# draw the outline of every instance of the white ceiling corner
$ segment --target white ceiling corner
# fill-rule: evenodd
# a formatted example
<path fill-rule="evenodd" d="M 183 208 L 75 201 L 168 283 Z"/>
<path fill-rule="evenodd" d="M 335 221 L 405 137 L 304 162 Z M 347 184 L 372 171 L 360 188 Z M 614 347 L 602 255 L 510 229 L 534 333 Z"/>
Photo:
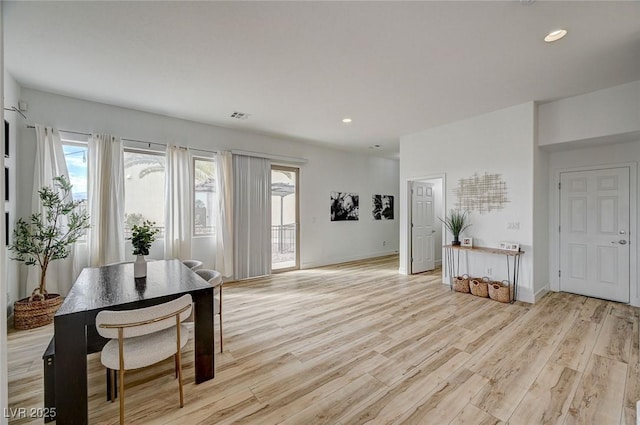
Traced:
<path fill-rule="evenodd" d="M 362 151 L 377 143 L 383 146 L 375 153 L 396 156 L 400 136 L 524 102 L 547 100 L 576 95 L 640 79 L 640 1 L 571 2 L 559 1 L 513 1 L 335 2 L 91 2 L 4 2 L 5 67 L 23 86 L 65 95 L 217 125 L 241 128 Z M 549 44 L 543 41 L 544 35 L 560 26 L 570 32 L 563 40 Z M 229 117 L 236 110 L 251 115 L 246 121 Z M 340 122 L 346 116 L 353 118 L 351 125 Z"/>

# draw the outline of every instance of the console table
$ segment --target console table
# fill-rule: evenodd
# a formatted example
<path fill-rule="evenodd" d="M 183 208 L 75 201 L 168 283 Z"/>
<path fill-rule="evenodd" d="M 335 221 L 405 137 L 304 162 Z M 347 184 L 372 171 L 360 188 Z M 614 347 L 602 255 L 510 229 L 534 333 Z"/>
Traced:
<path fill-rule="evenodd" d="M 452 280 L 454 276 L 459 276 L 460 256 L 460 252 L 471 253 L 485 253 L 505 256 L 507 265 L 507 279 L 509 282 L 510 292 L 513 293 L 512 303 L 517 299 L 517 284 L 519 275 L 520 259 L 525 251 L 512 251 L 495 248 L 483 247 L 465 247 L 457 245 L 444 245 L 446 261 L 445 266 L 445 271 L 449 277 L 450 285 L 450 289 L 453 290 Z M 513 291 L 511 292 L 511 285 L 513 285 Z M 514 273 L 511 275 L 511 270 Z"/>

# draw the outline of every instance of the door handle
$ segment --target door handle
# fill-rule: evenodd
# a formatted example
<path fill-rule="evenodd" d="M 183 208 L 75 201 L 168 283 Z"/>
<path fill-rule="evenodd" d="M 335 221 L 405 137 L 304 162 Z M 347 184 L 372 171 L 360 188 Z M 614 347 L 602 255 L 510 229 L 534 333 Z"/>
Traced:
<path fill-rule="evenodd" d="M 626 245 L 627 243 L 627 241 L 625 240 L 621 240 L 617 241 L 612 241 L 612 244 L 616 244 L 617 243 L 622 245 Z"/>

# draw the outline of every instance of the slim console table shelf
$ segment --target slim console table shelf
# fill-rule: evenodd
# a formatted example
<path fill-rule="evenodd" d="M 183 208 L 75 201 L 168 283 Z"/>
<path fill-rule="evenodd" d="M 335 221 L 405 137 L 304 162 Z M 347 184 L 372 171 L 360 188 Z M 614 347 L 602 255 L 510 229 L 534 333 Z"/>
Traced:
<path fill-rule="evenodd" d="M 450 288 L 453 289 L 452 280 L 455 276 L 460 276 L 459 270 L 460 264 L 460 252 L 471 253 L 484 253 L 498 255 L 505 255 L 507 266 L 507 280 L 509 281 L 510 291 L 513 295 L 511 302 L 514 302 L 517 298 L 517 293 L 520 263 L 520 258 L 526 252 L 522 251 L 512 251 L 495 248 L 485 247 L 465 247 L 457 245 L 444 245 L 446 260 L 446 273 L 450 280 Z M 513 291 L 511 291 L 511 285 L 513 285 Z"/>

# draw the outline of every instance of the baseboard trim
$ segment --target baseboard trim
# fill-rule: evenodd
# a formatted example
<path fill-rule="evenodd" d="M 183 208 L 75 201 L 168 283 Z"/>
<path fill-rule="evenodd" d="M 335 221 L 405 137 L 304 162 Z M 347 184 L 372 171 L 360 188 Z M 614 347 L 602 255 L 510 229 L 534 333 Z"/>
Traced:
<path fill-rule="evenodd" d="M 396 255 L 399 253 L 395 251 L 388 251 L 348 257 L 337 258 L 320 261 L 316 261 L 304 263 L 300 264 L 300 269 L 307 269 L 353 262 L 354 261 L 358 261 L 372 259 L 389 256 Z"/>
<path fill-rule="evenodd" d="M 549 286 L 545 286 L 536 292 L 534 296 L 534 303 L 536 303 L 540 301 L 548 292 L 550 292 Z"/>

